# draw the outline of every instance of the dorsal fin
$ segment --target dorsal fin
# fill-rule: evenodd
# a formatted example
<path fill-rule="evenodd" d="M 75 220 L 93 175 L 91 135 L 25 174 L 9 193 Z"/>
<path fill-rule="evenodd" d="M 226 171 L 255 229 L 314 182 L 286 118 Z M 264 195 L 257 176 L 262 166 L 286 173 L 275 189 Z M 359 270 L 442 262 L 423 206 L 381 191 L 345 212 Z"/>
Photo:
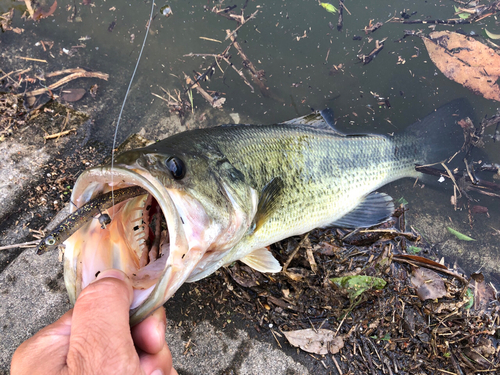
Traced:
<path fill-rule="evenodd" d="M 284 122 L 281 124 L 290 124 L 288 125 L 302 124 L 330 131 L 340 136 L 346 135 L 342 133 L 335 128 L 335 123 L 333 111 L 329 108 L 325 108 L 324 110 L 320 111 L 315 111 L 310 114 L 299 117 Z"/>
<path fill-rule="evenodd" d="M 320 111 L 321 116 L 331 129 L 336 130 L 335 125 L 335 121 L 334 114 L 333 110 L 327 107 L 327 108 L 324 109 Z"/>

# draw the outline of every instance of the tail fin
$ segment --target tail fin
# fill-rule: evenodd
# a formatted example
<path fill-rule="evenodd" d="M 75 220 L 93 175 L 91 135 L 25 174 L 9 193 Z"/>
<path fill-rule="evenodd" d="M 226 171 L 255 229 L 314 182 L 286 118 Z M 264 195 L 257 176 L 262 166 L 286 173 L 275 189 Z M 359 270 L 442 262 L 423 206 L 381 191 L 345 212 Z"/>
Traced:
<path fill-rule="evenodd" d="M 461 98 L 444 105 L 420 121 L 409 126 L 403 135 L 415 137 L 422 151 L 421 156 L 421 164 L 426 165 L 443 162 L 449 159 L 462 148 L 464 141 L 463 128 L 456 122 L 467 117 L 474 119 L 474 112 L 472 106 L 466 98 Z M 462 162 L 463 157 L 455 157 L 454 160 Z M 449 168 L 453 168 L 453 162 Z"/>

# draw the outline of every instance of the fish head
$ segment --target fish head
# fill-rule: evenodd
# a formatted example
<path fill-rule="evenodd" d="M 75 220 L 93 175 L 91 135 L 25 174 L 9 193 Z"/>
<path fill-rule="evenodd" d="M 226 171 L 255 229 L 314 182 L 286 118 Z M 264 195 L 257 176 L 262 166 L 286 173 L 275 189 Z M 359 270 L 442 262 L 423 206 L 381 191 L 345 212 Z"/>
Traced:
<path fill-rule="evenodd" d="M 196 275 L 214 271 L 223 265 L 222 258 L 243 236 L 250 226 L 257 207 L 258 193 L 247 184 L 244 177 L 220 152 L 212 150 L 183 150 L 160 143 L 147 148 L 128 151 L 118 156 L 113 164 L 96 167 L 83 172 L 74 186 L 72 195 L 73 211 L 102 194 L 132 186 L 141 186 L 147 193 L 123 201 L 117 204 L 110 203 L 107 211 L 112 221 L 103 228 L 97 218 L 90 220 L 64 242 L 64 279 L 71 300 L 73 304 L 83 288 L 93 281 L 101 271 L 111 268 L 119 269 L 126 273 L 133 283 L 134 297 L 130 313 L 132 326 L 141 321 L 172 296 L 187 279 L 196 279 Z"/>

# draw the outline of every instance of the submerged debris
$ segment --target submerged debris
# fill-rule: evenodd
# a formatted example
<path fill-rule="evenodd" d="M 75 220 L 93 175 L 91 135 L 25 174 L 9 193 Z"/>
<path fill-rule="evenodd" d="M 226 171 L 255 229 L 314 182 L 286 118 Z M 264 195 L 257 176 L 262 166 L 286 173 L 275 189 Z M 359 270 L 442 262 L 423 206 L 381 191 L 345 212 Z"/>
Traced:
<path fill-rule="evenodd" d="M 173 15 L 173 13 L 171 7 L 168 5 L 166 5 L 161 8 L 160 7 L 160 12 L 163 16 L 168 17 L 172 15 Z"/>
<path fill-rule="evenodd" d="M 500 56 L 495 51 L 479 41 L 472 38 L 458 33 L 447 31 L 431 32 L 429 37 L 423 37 L 423 40 L 431 59 L 438 69 L 448 78 L 481 95 L 487 99 L 492 99 L 500 102 L 500 88 L 496 83 L 500 75 Z M 474 76 L 474 80 L 469 78 Z"/>

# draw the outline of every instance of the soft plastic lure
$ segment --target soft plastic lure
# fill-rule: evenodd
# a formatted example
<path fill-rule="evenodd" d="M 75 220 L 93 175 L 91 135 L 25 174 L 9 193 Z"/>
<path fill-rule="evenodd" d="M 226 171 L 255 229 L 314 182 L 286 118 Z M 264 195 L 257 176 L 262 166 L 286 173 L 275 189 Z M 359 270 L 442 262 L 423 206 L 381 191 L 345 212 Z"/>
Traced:
<path fill-rule="evenodd" d="M 100 212 L 128 199 L 147 193 L 147 191 L 138 186 L 134 186 L 117 190 L 100 195 L 85 204 L 65 219 L 50 233 L 40 242 L 36 249 L 36 253 L 40 255 L 57 247 L 85 224 L 99 214 L 99 222 L 103 228 L 111 222 L 111 218 L 106 214 Z"/>

